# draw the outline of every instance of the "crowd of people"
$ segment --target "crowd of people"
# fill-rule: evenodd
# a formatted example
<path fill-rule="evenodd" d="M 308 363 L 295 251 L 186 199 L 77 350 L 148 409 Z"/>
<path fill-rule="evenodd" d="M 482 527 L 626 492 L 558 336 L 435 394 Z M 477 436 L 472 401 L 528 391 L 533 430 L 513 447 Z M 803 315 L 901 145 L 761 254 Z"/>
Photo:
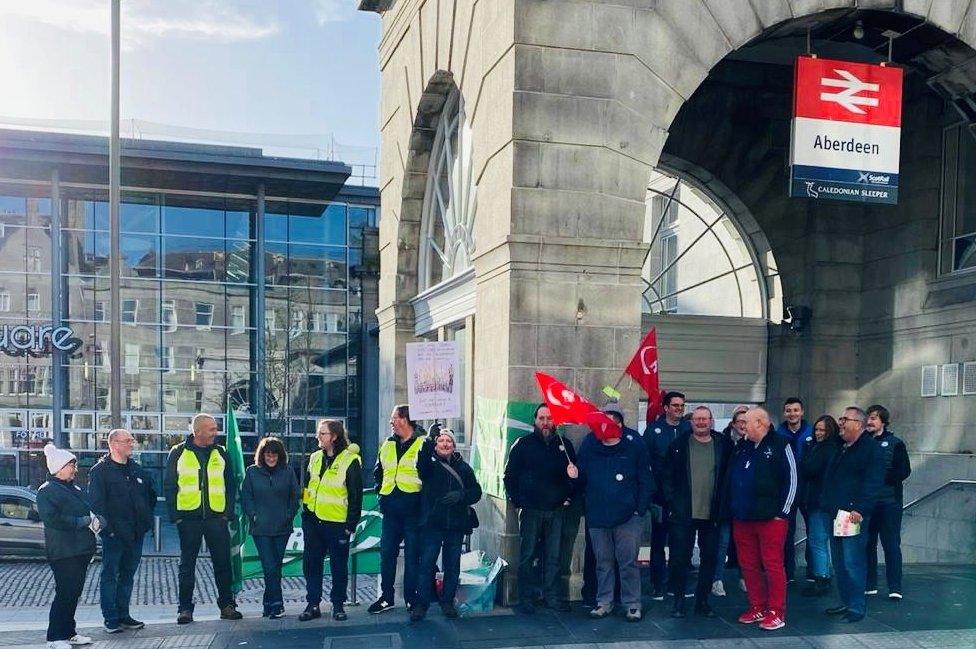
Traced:
<path fill-rule="evenodd" d="M 580 523 L 586 523 L 582 596 L 592 618 L 605 618 L 621 605 L 629 622 L 641 620 L 644 590 L 657 602 L 672 594 L 671 616 L 685 617 L 686 584 L 696 544 L 699 558 L 693 613 L 714 618 L 710 596 L 724 596 L 726 567 L 738 566 L 750 606 L 738 619 L 771 630 L 785 626 L 787 582 L 793 579 L 797 512 L 806 523 L 807 596 L 828 595 L 834 571 L 840 603 L 825 611 L 854 623 L 864 617 L 866 596 L 877 593 L 877 541 L 884 549 L 889 599 L 902 598 L 900 541 L 902 484 L 911 471 L 904 443 L 889 430 L 890 414 L 883 406 L 849 407 L 838 420 L 824 414 L 811 427 L 797 397 L 785 401 L 783 422 L 776 428 L 763 408 L 737 407 L 728 428 L 718 433 L 710 409 L 700 405 L 686 418 L 684 394 L 669 391 L 663 398 L 664 413 L 641 433 L 625 425 L 621 409 L 613 402 L 603 409 L 620 426 L 620 436 L 585 436 L 577 451 L 569 439 L 558 433 L 545 403 L 535 408 L 533 430 L 514 442 L 504 471 L 504 488 L 519 518 L 518 609 L 531 615 L 539 605 L 570 611 L 569 573 Z M 325 559 L 330 562 L 332 619 L 344 621 L 350 544 L 362 514 L 362 459 L 340 420 L 322 419 L 316 429 L 317 450 L 310 455 L 301 485 L 280 438 L 262 438 L 239 488 L 226 449 L 217 443 L 218 425 L 210 414 L 194 416 L 188 436 L 169 451 L 162 493 L 180 542 L 178 625 L 193 622 L 196 563 L 204 539 L 210 555 L 221 619 L 241 620 L 232 592 L 231 523 L 238 497 L 259 555 L 264 578 L 263 616 L 274 619 L 283 617 L 282 568 L 296 512 L 301 511 L 306 605 L 298 620 L 321 618 Z M 157 493 L 150 476 L 133 458 L 134 438 L 128 430 L 116 429 L 108 433 L 108 451 L 89 472 L 87 491 L 76 484 L 77 458 L 49 443 L 44 450 L 50 478 L 39 489 L 37 502 L 56 588 L 47 631 L 48 647 L 59 649 L 93 642 L 77 632 L 74 617 L 98 535 L 102 543 L 100 602 L 106 633 L 143 628 L 128 610 L 145 534 L 151 529 Z M 429 435 L 410 418 L 409 406 L 401 403 L 391 412 L 391 434 L 380 446 L 374 472 L 383 517 L 380 548 L 380 595 L 366 610 L 375 615 L 395 608 L 395 584 L 401 547 L 403 551 L 402 596 L 412 621 L 422 620 L 435 600 L 446 617 L 455 618 L 462 542 L 479 524 L 473 505 L 483 496 L 473 470 L 457 451 L 453 431 L 433 426 Z M 646 540 L 649 579 L 643 579 L 638 555 Z M 441 589 L 434 588 L 438 559 L 443 576 Z"/>
<path fill-rule="evenodd" d="M 621 605 L 628 621 L 640 621 L 645 584 L 652 601 L 671 597 L 671 617 L 686 617 L 686 600 L 693 598 L 695 615 L 715 617 L 709 597 L 726 597 L 724 580 L 728 567 L 737 567 L 750 606 L 737 619 L 770 631 L 786 626 L 787 584 L 795 579 L 796 516 L 801 515 L 806 527 L 806 597 L 828 596 L 834 572 L 839 602 L 824 611 L 852 623 L 864 619 L 867 595 L 877 594 L 877 541 L 884 549 L 889 601 L 902 599 L 900 539 L 903 483 L 911 471 L 905 444 L 890 431 L 890 414 L 884 406 L 848 407 L 838 419 L 825 414 L 809 425 L 800 398 L 787 398 L 778 427 L 764 408 L 739 406 L 725 430 L 716 432 L 711 409 L 700 405 L 685 417 L 685 396 L 671 391 L 663 398 L 663 413 L 641 434 L 625 425 L 621 409 L 613 402 L 603 409 L 620 426 L 621 436 L 607 439 L 588 434 L 576 450 L 568 438 L 558 433 L 545 403 L 536 408 L 532 432 L 520 437 L 511 449 L 504 477 L 508 498 L 519 511 L 520 547 L 518 568 L 519 610 L 531 615 L 539 603 L 564 611 L 572 610 L 565 571 L 581 519 L 573 504 L 581 502 L 586 542 L 581 596 L 592 618 L 605 618 Z M 649 543 L 647 580 L 642 579 L 639 557 L 643 538 Z M 699 558 L 696 584 L 688 590 L 687 581 L 696 544 Z"/>

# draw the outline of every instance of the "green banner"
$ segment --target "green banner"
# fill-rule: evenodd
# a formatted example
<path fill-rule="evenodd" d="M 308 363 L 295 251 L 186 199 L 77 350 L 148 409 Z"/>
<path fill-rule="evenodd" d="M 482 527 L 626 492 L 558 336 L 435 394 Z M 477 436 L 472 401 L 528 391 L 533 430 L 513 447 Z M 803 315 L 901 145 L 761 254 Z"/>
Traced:
<path fill-rule="evenodd" d="M 363 507 L 362 516 L 353 536 L 350 557 L 350 573 L 379 575 L 380 567 L 379 555 L 382 519 L 382 515 L 379 510 L 377 495 L 373 489 L 366 489 L 363 495 Z M 301 510 L 294 517 L 293 532 L 287 544 L 283 570 L 283 576 L 302 576 L 302 562 L 304 543 L 301 521 Z M 243 578 L 251 578 L 262 576 L 261 564 L 252 538 L 248 537 L 243 554 Z M 328 574 L 329 560 L 326 556 L 325 565 Z"/>
<path fill-rule="evenodd" d="M 530 402 L 494 400 L 480 397 L 475 397 L 474 428 L 471 465 L 485 494 L 505 499 L 503 476 L 509 450 L 517 438 L 533 430 L 533 417 L 537 403 Z"/>

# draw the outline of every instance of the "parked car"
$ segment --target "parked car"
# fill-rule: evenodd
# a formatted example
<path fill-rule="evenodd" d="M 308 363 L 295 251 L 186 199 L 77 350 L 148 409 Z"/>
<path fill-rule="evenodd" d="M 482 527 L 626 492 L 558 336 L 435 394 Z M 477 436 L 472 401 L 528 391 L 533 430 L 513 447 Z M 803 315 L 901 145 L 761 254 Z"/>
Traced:
<path fill-rule="evenodd" d="M 37 496 L 36 492 L 23 487 L 11 486 L 0 486 L 0 555 L 44 556 L 45 550 L 44 532 L 36 504 Z"/>

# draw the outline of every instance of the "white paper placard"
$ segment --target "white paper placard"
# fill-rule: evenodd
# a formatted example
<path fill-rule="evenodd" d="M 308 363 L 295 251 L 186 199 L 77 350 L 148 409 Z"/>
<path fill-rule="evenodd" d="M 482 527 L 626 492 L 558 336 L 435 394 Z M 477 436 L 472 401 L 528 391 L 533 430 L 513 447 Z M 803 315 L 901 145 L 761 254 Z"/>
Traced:
<path fill-rule="evenodd" d="M 460 403 L 460 382 L 459 347 L 456 341 L 411 343 L 406 344 L 407 388 L 411 419 L 415 420 L 460 418 L 461 414 Z"/>

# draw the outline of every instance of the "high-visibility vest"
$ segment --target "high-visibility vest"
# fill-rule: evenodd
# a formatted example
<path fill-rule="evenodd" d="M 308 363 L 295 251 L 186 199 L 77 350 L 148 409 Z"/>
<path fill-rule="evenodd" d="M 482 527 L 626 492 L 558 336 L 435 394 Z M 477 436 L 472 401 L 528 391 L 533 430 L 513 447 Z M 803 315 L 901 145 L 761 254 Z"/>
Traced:
<path fill-rule="evenodd" d="M 203 478 L 200 464 L 194 451 L 184 448 L 177 462 L 177 484 L 176 507 L 178 511 L 194 511 L 200 508 L 202 503 L 202 484 Z M 224 472 L 226 463 L 222 455 L 216 447 L 211 449 L 206 468 L 207 492 L 207 508 L 211 511 L 217 513 L 224 513 L 226 506 L 226 486 L 224 480 Z"/>
<path fill-rule="evenodd" d="M 348 503 L 348 493 L 345 482 L 347 470 L 355 462 L 363 463 L 357 452 L 359 447 L 352 445 L 338 454 L 323 474 L 322 467 L 324 453 L 321 449 L 313 453 L 310 457 L 308 468 L 309 481 L 303 497 L 304 504 L 320 521 L 343 522 L 347 521 Z"/>
<path fill-rule="evenodd" d="M 395 487 L 406 493 L 418 493 L 421 488 L 421 482 L 417 468 L 417 463 L 420 449 L 424 441 L 425 437 L 417 437 L 407 450 L 398 460 L 396 446 L 397 442 L 388 439 L 381 445 L 379 457 L 383 473 L 380 495 L 389 495 Z"/>

